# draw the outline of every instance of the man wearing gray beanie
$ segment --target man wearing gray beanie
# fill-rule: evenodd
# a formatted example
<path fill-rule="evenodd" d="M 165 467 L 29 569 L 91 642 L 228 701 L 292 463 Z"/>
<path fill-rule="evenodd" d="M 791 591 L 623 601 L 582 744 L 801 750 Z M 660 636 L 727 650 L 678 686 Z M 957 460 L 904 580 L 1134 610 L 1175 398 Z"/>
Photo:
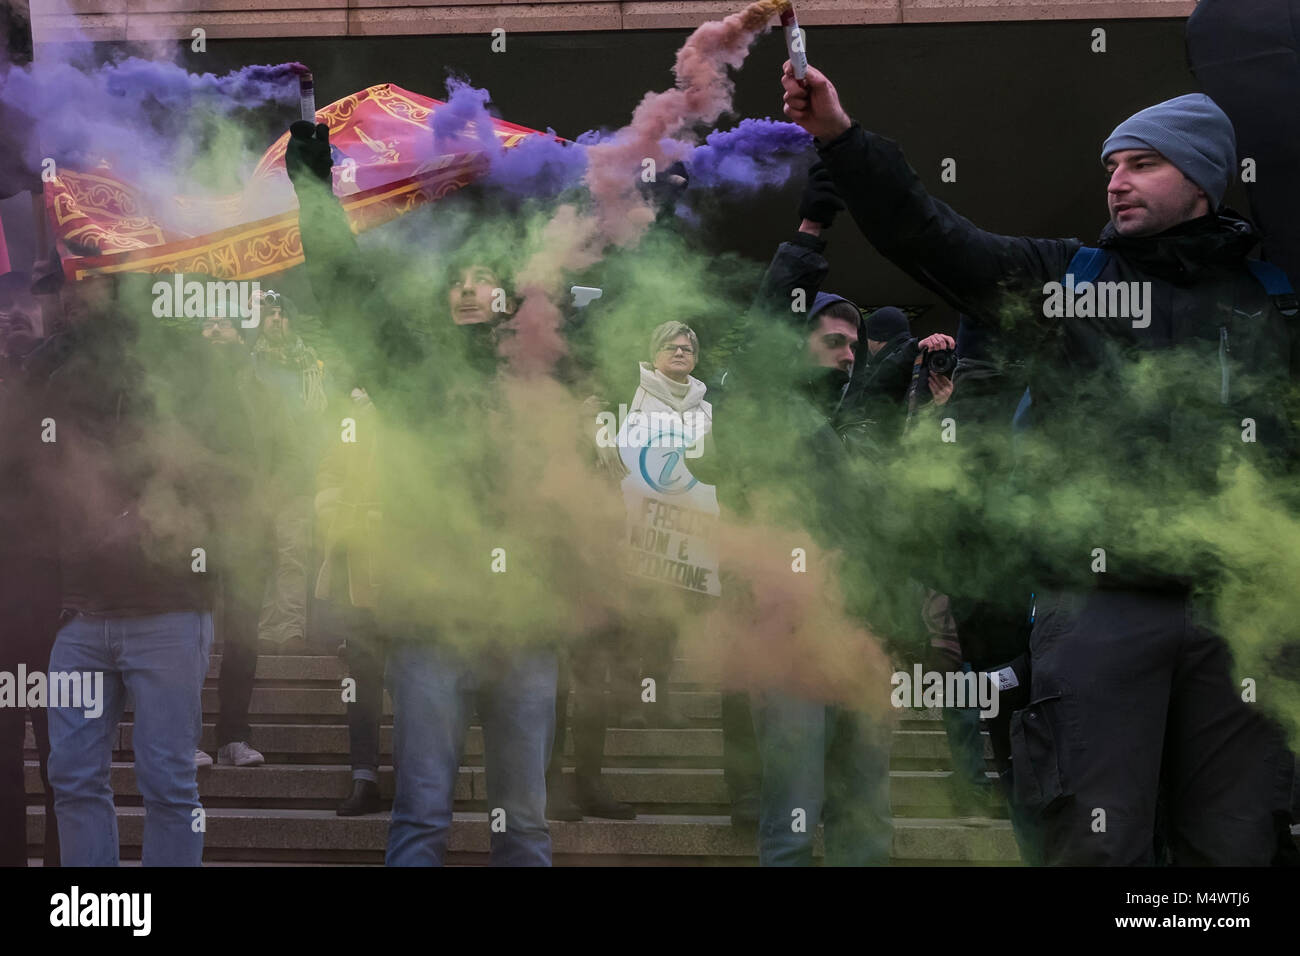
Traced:
<path fill-rule="evenodd" d="M 1259 638 L 1239 609 L 1267 592 L 1271 603 L 1296 600 L 1285 588 L 1242 591 L 1277 562 L 1267 535 L 1247 536 L 1225 517 L 1233 508 L 1188 509 L 1226 503 L 1232 482 L 1250 474 L 1261 527 L 1289 527 L 1298 442 L 1287 402 L 1300 353 L 1291 326 L 1297 305 L 1283 274 L 1247 257 L 1260 239 L 1252 224 L 1221 205 L 1237 162 L 1233 125 L 1204 94 L 1180 96 L 1136 113 L 1114 129 L 1102 146 L 1109 220 L 1095 243 L 993 234 L 979 228 L 928 192 L 895 143 L 851 121 L 827 77 L 811 65 L 799 80 L 787 62 L 782 77 L 786 115 L 814 136 L 821 160 L 862 233 L 882 255 L 994 337 L 1029 388 L 1031 432 L 1011 445 L 1032 450 L 1019 461 L 1015 502 L 986 510 L 987 540 L 1002 542 L 964 560 L 968 582 L 951 571 L 941 587 L 955 599 L 1020 604 L 1033 624 L 1027 644 L 1029 704 L 1010 715 L 1008 780 L 1013 801 L 1041 834 L 1041 857 L 1051 865 L 1151 865 L 1157 801 L 1167 810 L 1168 855 L 1178 865 L 1268 865 L 1274 852 L 1273 785 L 1282 735 L 1262 707 L 1242 700 L 1231 653 Z M 943 495 L 928 495 L 908 525 L 949 513 Z M 1255 655 L 1249 673 L 1262 687 L 1282 678 Z M 1001 445 L 986 447 L 985 467 L 1012 472 Z M 994 594 L 992 582 L 1007 582 L 1016 595 Z M 1270 604 L 1271 620 L 1296 616 Z"/>
<path fill-rule="evenodd" d="M 1101 162 L 1113 176 L 1109 196 L 1112 222 L 1120 236 L 1136 237 L 1154 235 L 1176 225 L 1218 211 L 1236 164 L 1236 142 L 1232 126 L 1226 114 L 1205 94 L 1187 94 L 1141 110 L 1115 128 L 1102 147 Z"/>

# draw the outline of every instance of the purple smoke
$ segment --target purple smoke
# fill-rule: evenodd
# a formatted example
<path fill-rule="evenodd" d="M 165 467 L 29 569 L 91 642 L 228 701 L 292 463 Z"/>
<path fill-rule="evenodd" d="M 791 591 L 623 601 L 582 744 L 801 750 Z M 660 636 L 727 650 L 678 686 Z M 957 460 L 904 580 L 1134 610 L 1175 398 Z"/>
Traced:
<path fill-rule="evenodd" d="M 733 130 L 712 132 L 706 138 L 705 144 L 696 147 L 685 161 L 690 173 L 690 190 L 705 189 L 732 194 L 752 193 L 762 188 L 782 185 L 809 163 L 813 137 L 796 124 L 768 119 L 744 119 Z"/>
<path fill-rule="evenodd" d="M 225 75 L 191 74 L 178 65 L 131 57 L 87 72 L 67 62 L 43 60 L 31 67 L 0 66 L 0 100 L 7 109 L 29 118 L 32 127 L 20 146 L 26 166 L 37 169 L 45 156 L 78 168 L 92 167 L 104 158 L 118 173 L 132 178 L 149 172 L 163 177 L 176 161 L 195 150 L 188 134 L 196 120 L 271 104 L 288 106 L 296 101 L 298 73 L 304 69 L 300 63 L 249 66 Z"/>
<path fill-rule="evenodd" d="M 557 143 L 554 131 L 548 129 L 547 135 L 529 136 L 510 149 L 504 149 L 493 131 L 489 91 L 472 87 L 466 80 L 453 76 L 447 80 L 448 96 L 446 104 L 434 113 L 431 125 L 437 148 L 466 147 L 484 151 L 489 161 L 489 169 L 483 180 L 486 185 L 502 189 L 516 195 L 534 197 L 554 196 L 580 181 L 586 168 L 584 145 Z"/>
<path fill-rule="evenodd" d="M 446 103 L 433 114 L 431 125 L 435 142 L 439 148 L 465 147 L 483 149 L 492 154 L 499 151 L 488 106 L 491 99 L 489 91 L 473 87 L 465 79 L 452 75 L 446 81 L 448 93 Z"/>

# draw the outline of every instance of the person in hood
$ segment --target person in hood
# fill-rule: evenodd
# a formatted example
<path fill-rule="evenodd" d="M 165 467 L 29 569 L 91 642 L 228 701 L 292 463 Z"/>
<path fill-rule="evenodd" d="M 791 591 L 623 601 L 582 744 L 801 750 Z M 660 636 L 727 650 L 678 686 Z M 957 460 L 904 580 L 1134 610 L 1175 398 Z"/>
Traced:
<path fill-rule="evenodd" d="M 977 323 L 1002 329 L 1016 348 L 1043 357 L 1030 382 L 1040 445 L 1057 465 L 1029 473 L 1031 499 L 1043 510 L 1057 505 L 1051 482 L 1071 479 L 1062 462 L 1103 462 L 1107 480 L 1096 482 L 1096 495 L 1120 488 L 1129 499 L 1151 503 L 1150 523 L 1168 527 L 1180 512 L 1162 484 L 1171 476 L 1213 494 L 1226 457 L 1250 455 L 1253 467 L 1284 474 L 1296 460 L 1287 411 L 1292 339 L 1284 302 L 1254 278 L 1245 259 L 1259 238 L 1253 226 L 1220 205 L 1237 163 L 1232 123 L 1209 97 L 1192 93 L 1142 110 L 1116 127 L 1101 147 L 1109 220 L 1099 242 L 1106 259 L 1096 279 L 1147 291 L 1145 314 L 1062 317 L 1046 301 L 1050 283 L 1062 283 L 1083 243 L 1076 239 L 1039 239 L 987 233 L 929 194 L 896 145 L 849 119 L 828 77 L 812 67 L 800 82 L 787 63 L 782 77 L 786 114 L 815 137 L 819 154 L 862 232 L 885 257 Z M 1035 524 L 1039 582 L 1030 648 L 1030 703 L 1011 717 L 1017 794 L 1042 822 L 1046 863 L 1119 865 L 1151 863 L 1158 791 L 1167 793 L 1171 858 L 1182 865 L 1268 865 L 1275 846 L 1271 795 L 1278 757 L 1275 730 L 1259 709 L 1242 701 L 1231 674 L 1231 653 L 1196 595 L 1214 587 L 1219 568 L 1201 556 L 1147 551 L 1134 529 L 1099 506 L 1089 528 L 1047 509 Z M 1198 371 L 1140 391 L 1117 387 L 1143 356 L 1152 370 L 1163 353 Z M 1102 540 L 1110 546 L 1108 574 L 1095 573 L 1086 559 Z M 1256 442 L 1241 442 L 1241 421 L 1257 422 Z M 1106 829 L 1092 826 L 1097 807 L 1106 810 Z M 1079 427 L 1104 420 L 1106 429 Z"/>
<path fill-rule="evenodd" d="M 832 409 L 837 406 L 849 381 L 857 356 L 860 340 L 862 315 L 857 306 L 847 298 L 828 292 L 818 292 L 813 301 L 807 333 L 808 358 L 819 371 L 810 382 L 810 397 L 814 402 Z"/>

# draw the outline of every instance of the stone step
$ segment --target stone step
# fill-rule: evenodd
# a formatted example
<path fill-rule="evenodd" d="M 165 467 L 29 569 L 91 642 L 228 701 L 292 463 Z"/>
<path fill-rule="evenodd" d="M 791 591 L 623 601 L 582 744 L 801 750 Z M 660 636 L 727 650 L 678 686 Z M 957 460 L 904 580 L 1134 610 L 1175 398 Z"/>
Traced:
<path fill-rule="evenodd" d="M 318 651 L 301 655 L 259 655 L 255 675 L 258 681 L 287 682 L 307 681 L 336 684 L 347 674 L 346 663 L 335 654 Z M 717 666 L 698 661 L 676 659 L 669 672 L 669 684 L 692 685 L 717 683 L 721 677 Z M 210 657 L 207 679 L 212 682 L 218 678 L 223 657 L 222 653 L 214 652 Z"/>
<path fill-rule="evenodd" d="M 280 764 L 251 768 L 216 766 L 198 771 L 200 793 L 207 806 L 314 806 L 333 809 L 351 790 L 351 770 L 344 765 Z M 729 798 L 721 769 L 672 768 L 606 768 L 602 779 L 615 798 L 640 807 L 666 806 L 692 808 L 706 806 L 725 813 Z M 948 772 L 891 772 L 891 802 L 896 815 L 950 817 L 960 815 L 951 798 Z M 486 775 L 483 767 L 461 767 L 454 798 L 461 802 L 487 801 Z M 138 802 L 139 794 L 132 763 L 114 762 L 110 771 L 110 783 L 119 801 Z M 29 759 L 25 766 L 25 788 L 34 801 L 42 794 L 38 762 Z M 392 767 L 380 767 L 380 793 L 385 802 L 392 799 L 394 782 Z"/>
<path fill-rule="evenodd" d="M 612 767 L 631 760 L 673 761 L 702 766 L 719 767 L 723 750 L 722 730 L 708 727 L 676 730 L 613 728 L 607 731 L 605 753 Z M 345 726 L 325 724 L 259 724 L 254 726 L 252 744 L 265 754 L 269 762 L 347 762 L 348 753 L 348 732 Z M 951 770 L 951 754 L 946 734 L 936 726 L 935 730 L 898 730 L 894 735 L 891 768 L 901 770 Z M 132 749 L 133 723 L 124 720 L 112 736 L 114 752 L 127 760 Z M 483 753 L 482 728 L 472 726 L 466 735 L 465 756 L 480 759 Z M 215 724 L 204 723 L 201 748 L 216 753 Z M 380 726 L 380 754 L 392 756 L 392 726 Z M 34 735 L 28 725 L 24 747 L 34 752 Z M 986 761 L 993 756 L 988 738 L 983 736 Z M 573 754 L 572 735 L 566 735 L 565 754 Z"/>
<path fill-rule="evenodd" d="M 346 708 L 341 687 L 259 686 L 252 691 L 249 709 L 250 720 L 257 724 L 260 718 L 269 718 L 264 722 L 286 722 L 285 717 L 312 717 L 333 716 L 341 724 L 346 722 Z M 703 723 L 720 721 L 722 714 L 722 694 L 715 690 L 669 690 L 669 700 L 683 716 Z M 942 726 L 938 711 L 908 711 L 900 717 L 899 729 L 934 730 Z M 207 686 L 202 690 L 202 702 L 205 716 L 215 720 L 219 711 L 219 694 L 216 686 Z M 390 695 L 385 691 L 382 713 L 386 718 L 392 718 L 393 708 Z M 570 695 L 566 712 L 573 716 L 574 698 Z M 611 706 L 611 721 L 616 722 L 619 716 L 617 710 Z"/>
<path fill-rule="evenodd" d="M 346 704 L 343 700 L 343 688 L 254 687 L 248 712 L 253 723 L 260 717 L 279 718 L 294 716 L 336 716 L 339 724 L 346 723 Z M 681 691 L 669 691 L 669 701 L 678 708 L 683 716 L 702 721 L 717 721 L 721 716 L 721 695 L 715 692 Z M 214 687 L 205 687 L 202 692 L 204 715 L 215 719 L 219 711 L 218 689 Z M 391 718 L 393 711 L 391 697 L 385 692 L 382 714 Z M 572 715 L 572 697 L 567 711 Z"/>
<path fill-rule="evenodd" d="M 342 819 L 329 810 L 213 808 L 206 813 L 205 856 L 215 859 L 299 859 L 308 863 L 331 857 L 334 861 L 376 862 L 383 857 L 389 822 L 387 814 Z M 558 862 L 574 862 L 643 863 L 649 860 L 680 863 L 702 862 L 753 863 L 755 855 L 753 835 L 730 827 L 728 817 L 713 815 L 646 815 L 631 821 L 584 820 L 578 823 L 550 823 L 554 856 Z M 961 821 L 919 818 L 895 820 L 892 856 L 899 863 L 946 863 L 1013 864 L 1020 859 L 1008 822 L 985 820 Z M 479 812 L 459 812 L 454 815 L 448 850 L 466 862 L 485 862 L 489 845 L 489 815 Z M 143 807 L 118 807 L 119 836 L 125 857 L 138 856 L 143 831 Z M 30 848 L 38 847 L 43 839 L 44 807 L 27 807 L 27 840 Z M 815 855 L 821 856 L 820 826 L 815 837 Z"/>
<path fill-rule="evenodd" d="M 272 700 L 259 709 L 259 701 L 268 700 L 271 688 L 290 688 L 300 691 L 312 690 L 321 695 L 322 700 L 332 694 L 342 707 L 341 681 L 348 673 L 345 665 L 335 656 L 263 656 L 258 659 L 255 679 L 259 685 L 255 689 L 250 713 L 271 715 L 285 713 L 336 713 L 333 709 L 291 711 L 285 704 Z M 687 714 L 697 719 L 716 719 L 721 714 L 720 691 L 717 681 L 688 680 L 680 681 L 672 679 L 669 688 L 670 693 L 685 695 L 679 702 L 688 706 Z M 928 723 L 942 720 L 937 708 L 905 708 L 900 715 L 902 727 L 917 723 L 921 725 L 910 729 L 923 729 Z M 218 684 L 221 655 L 212 655 L 205 690 L 213 690 L 204 696 L 204 713 L 216 715 L 215 690 Z M 385 714 L 391 714 L 391 702 L 385 692 Z M 681 676 L 679 666 L 671 676 L 675 678 Z"/>

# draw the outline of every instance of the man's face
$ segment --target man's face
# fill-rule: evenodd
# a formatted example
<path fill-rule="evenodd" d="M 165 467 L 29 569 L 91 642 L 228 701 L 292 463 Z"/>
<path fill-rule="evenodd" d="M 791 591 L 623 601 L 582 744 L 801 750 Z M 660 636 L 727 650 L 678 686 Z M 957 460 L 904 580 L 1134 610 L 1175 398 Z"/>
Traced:
<path fill-rule="evenodd" d="M 227 317 L 210 317 L 203 320 L 202 336 L 213 343 L 223 345 L 234 344 L 239 341 L 239 336 L 232 320 Z"/>
<path fill-rule="evenodd" d="M 281 306 L 270 302 L 263 302 L 261 306 L 260 317 L 262 333 L 268 337 L 269 341 L 276 343 L 281 342 L 289 337 L 289 323 Z"/>
<path fill-rule="evenodd" d="M 880 350 L 884 348 L 887 343 L 882 341 L 868 339 L 867 342 L 868 351 L 870 356 L 876 355 Z"/>
<path fill-rule="evenodd" d="M 496 290 L 503 288 L 503 284 L 493 270 L 486 266 L 476 265 L 465 269 L 453 284 L 449 294 L 449 306 L 454 324 L 463 325 L 500 321 L 514 313 L 514 303 L 507 297 L 504 301 L 504 311 L 493 312 L 492 306 Z M 503 292 L 498 297 L 505 297 Z"/>
<path fill-rule="evenodd" d="M 845 319 L 823 314 L 818 317 L 817 326 L 809 335 L 808 342 L 810 356 L 813 362 L 820 367 L 837 368 L 845 372 L 851 372 L 855 357 L 858 343 L 858 330 L 856 324 Z"/>
<path fill-rule="evenodd" d="M 6 340 L 19 339 L 39 335 L 41 327 L 39 306 L 34 297 L 25 289 L 0 292 L 0 353 L 7 353 Z"/>
<path fill-rule="evenodd" d="M 664 375 L 678 381 L 684 381 L 695 367 L 697 358 L 690 337 L 685 334 L 681 334 L 663 345 L 655 356 L 654 367 Z"/>
<path fill-rule="evenodd" d="M 1118 150 L 1106 158 L 1105 167 L 1110 176 L 1108 188 L 1108 204 L 1111 221 L 1119 234 L 1128 238 L 1155 235 L 1183 222 L 1206 215 L 1211 211 L 1207 195 L 1159 152 L 1145 149 Z"/>
<path fill-rule="evenodd" d="M 282 297 L 279 293 L 269 290 L 260 290 L 254 293 L 249 309 L 250 313 L 255 311 L 259 335 L 264 336 L 271 343 L 278 344 L 287 339 L 290 333 L 289 321 L 284 311 Z"/>

